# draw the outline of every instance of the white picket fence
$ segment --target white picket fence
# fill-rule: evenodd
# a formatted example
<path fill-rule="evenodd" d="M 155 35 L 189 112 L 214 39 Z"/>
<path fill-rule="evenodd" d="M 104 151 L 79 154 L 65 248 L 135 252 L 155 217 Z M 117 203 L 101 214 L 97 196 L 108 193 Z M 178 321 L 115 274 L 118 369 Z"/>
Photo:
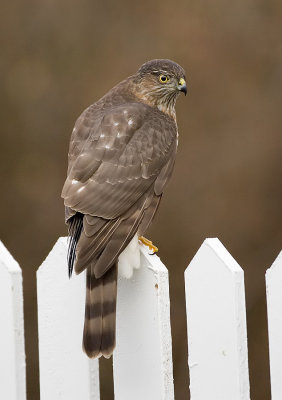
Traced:
<path fill-rule="evenodd" d="M 185 278 L 188 342 L 188 362 L 190 373 L 190 386 L 191 400 L 250 400 L 249 387 L 244 276 L 241 268 L 218 239 L 206 239 L 185 271 Z M 131 280 L 118 279 L 117 327 L 117 346 L 113 359 L 115 400 L 174 400 L 171 341 L 168 271 L 156 255 L 150 255 L 146 247 L 140 245 L 141 257 L 141 267 Z M 84 313 L 85 285 L 85 273 L 68 280 L 66 263 L 67 243 L 66 238 L 60 238 L 37 272 L 39 341 L 40 400 L 99 400 L 99 360 L 89 360 L 82 351 L 81 344 Z M 21 269 L 0 241 L 0 399 L 15 400 L 26 400 L 22 278 Z M 282 251 L 266 274 L 272 400 L 282 400 Z"/>

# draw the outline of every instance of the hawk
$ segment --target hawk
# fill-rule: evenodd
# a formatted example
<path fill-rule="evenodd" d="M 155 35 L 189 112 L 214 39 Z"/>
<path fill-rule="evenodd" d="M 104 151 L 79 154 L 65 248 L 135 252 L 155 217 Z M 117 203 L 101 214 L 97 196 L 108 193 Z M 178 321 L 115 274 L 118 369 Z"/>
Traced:
<path fill-rule="evenodd" d="M 86 269 L 86 299 L 83 338 L 83 348 L 86 354 L 92 358 L 101 356 L 110 357 L 115 347 L 116 304 L 118 259 L 121 254 L 137 235 L 142 237 L 151 222 L 159 205 L 164 189 L 172 173 L 175 161 L 178 137 L 175 109 L 176 100 L 180 92 L 187 92 L 185 73 L 182 67 L 170 60 L 158 59 L 147 62 L 141 66 L 137 72 L 114 87 L 98 101 L 87 108 L 76 121 L 70 140 L 67 177 L 62 192 L 65 208 L 65 220 L 69 227 L 68 269 L 70 277 L 74 268 L 77 274 Z"/>

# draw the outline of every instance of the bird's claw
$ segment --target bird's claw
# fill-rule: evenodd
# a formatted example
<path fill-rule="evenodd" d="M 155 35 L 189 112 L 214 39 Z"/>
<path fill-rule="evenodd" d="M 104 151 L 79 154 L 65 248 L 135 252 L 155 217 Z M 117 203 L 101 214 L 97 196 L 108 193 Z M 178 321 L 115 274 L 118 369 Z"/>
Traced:
<path fill-rule="evenodd" d="M 150 248 L 149 249 L 153 251 L 153 254 L 157 252 L 158 252 L 158 248 L 154 245 L 153 245 L 152 241 L 151 241 L 143 236 L 139 236 L 138 239 L 138 240 L 146 246 Z"/>

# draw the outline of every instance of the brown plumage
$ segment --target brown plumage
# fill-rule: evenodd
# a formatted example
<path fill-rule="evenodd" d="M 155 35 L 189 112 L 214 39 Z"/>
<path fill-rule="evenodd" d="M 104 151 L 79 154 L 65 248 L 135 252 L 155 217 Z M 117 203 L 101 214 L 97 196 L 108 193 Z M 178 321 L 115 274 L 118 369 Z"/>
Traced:
<path fill-rule="evenodd" d="M 87 281 L 83 347 L 88 357 L 111 356 L 115 346 L 115 320 L 118 258 L 136 233 L 140 235 L 144 234 L 157 209 L 165 186 L 173 170 L 177 146 L 177 128 L 174 108 L 177 96 L 181 91 L 186 93 L 185 72 L 180 66 L 169 60 L 153 60 L 141 66 L 137 73 L 118 84 L 103 97 L 84 111 L 77 120 L 71 136 L 68 159 L 68 174 L 62 191 L 70 237 L 68 259 L 70 276 L 74 267 L 77 274 L 87 269 Z"/>

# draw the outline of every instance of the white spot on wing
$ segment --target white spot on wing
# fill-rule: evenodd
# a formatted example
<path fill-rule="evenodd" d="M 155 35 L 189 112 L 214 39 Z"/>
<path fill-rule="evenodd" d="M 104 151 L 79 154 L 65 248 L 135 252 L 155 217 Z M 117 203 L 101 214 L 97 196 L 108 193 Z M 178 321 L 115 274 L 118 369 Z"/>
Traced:
<path fill-rule="evenodd" d="M 130 118 L 128 121 L 128 125 L 130 125 L 130 127 L 133 123 L 133 120 Z"/>
<path fill-rule="evenodd" d="M 77 184 L 78 182 L 76 179 L 72 179 L 72 184 Z"/>
<path fill-rule="evenodd" d="M 84 190 L 85 188 L 85 186 L 82 187 L 78 189 L 78 193 Z"/>

